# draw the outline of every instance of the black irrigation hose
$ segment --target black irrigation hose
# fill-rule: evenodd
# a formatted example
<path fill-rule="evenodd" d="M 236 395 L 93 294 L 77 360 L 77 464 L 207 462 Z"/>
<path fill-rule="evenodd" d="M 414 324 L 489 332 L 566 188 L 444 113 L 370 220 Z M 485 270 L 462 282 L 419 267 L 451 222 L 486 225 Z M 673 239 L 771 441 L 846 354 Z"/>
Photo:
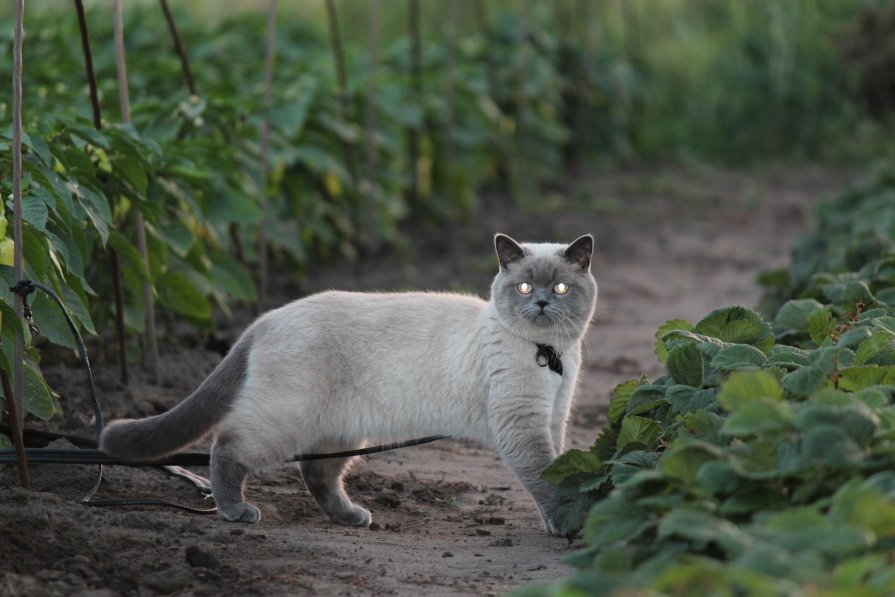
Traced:
<path fill-rule="evenodd" d="M 210 486 L 206 479 L 179 468 L 183 466 L 209 466 L 210 454 L 198 452 L 179 453 L 158 461 L 150 462 L 133 462 L 112 456 L 96 448 L 103 428 L 103 418 L 97 398 L 94 380 L 84 342 L 71 317 L 58 295 L 50 287 L 28 280 L 21 280 L 9 289 L 15 293 L 21 295 L 26 309 L 26 318 L 30 320 L 30 309 L 27 304 L 27 296 L 38 288 L 49 295 L 59 307 L 77 344 L 79 356 L 86 371 L 94 413 L 96 440 L 29 429 L 24 430 L 26 445 L 45 445 L 53 440 L 65 439 L 79 448 L 75 449 L 29 447 L 25 450 L 28 463 L 86 465 L 99 464 L 97 481 L 89 493 L 82 499 L 82 504 L 90 506 L 164 506 L 198 514 L 211 514 L 217 512 L 216 508 L 202 509 L 154 498 L 103 500 L 93 499 L 102 481 L 102 465 L 123 465 L 139 467 L 153 466 L 162 467 L 169 473 L 187 480 L 197 486 L 207 499 L 210 495 Z M 316 454 L 297 454 L 286 462 L 296 462 L 335 458 L 345 458 L 393 450 L 427 443 L 451 437 L 443 435 L 436 435 L 411 440 L 339 452 Z M 15 449 L 0 449 L 0 464 L 16 461 Z M 7 431 L 4 427 L 0 431 Z"/>

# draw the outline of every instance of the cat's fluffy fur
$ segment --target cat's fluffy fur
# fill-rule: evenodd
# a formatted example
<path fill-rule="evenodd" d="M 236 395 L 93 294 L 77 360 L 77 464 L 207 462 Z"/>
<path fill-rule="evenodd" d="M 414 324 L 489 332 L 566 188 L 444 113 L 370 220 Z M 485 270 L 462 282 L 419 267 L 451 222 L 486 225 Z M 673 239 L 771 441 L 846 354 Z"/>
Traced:
<path fill-rule="evenodd" d="M 595 309 L 597 287 L 589 268 L 594 240 L 588 234 L 571 244 L 519 244 L 503 234 L 495 236 L 500 266 L 489 303 L 472 296 L 431 293 L 369 293 L 325 292 L 299 300 L 263 315 L 242 335 L 222 362 L 191 396 L 167 413 L 145 419 L 113 421 L 102 434 L 101 446 L 107 453 L 134 460 L 157 459 L 184 448 L 213 430 L 216 435 L 211 462 L 213 494 L 221 515 L 227 520 L 256 522 L 260 511 L 242 498 L 247 473 L 280 463 L 293 454 L 351 449 L 363 444 L 437 434 L 474 439 L 494 446 L 536 501 L 547 531 L 556 532 L 553 517 L 553 486 L 539 477 L 543 469 L 563 450 L 564 430 L 580 364 L 582 338 Z M 369 525 L 371 513 L 349 501 L 341 481 L 348 459 L 303 462 L 300 467 L 309 489 L 323 510 L 336 522 L 353 525 Z M 550 344 L 561 355 L 563 374 L 537 364 L 537 344 Z"/>

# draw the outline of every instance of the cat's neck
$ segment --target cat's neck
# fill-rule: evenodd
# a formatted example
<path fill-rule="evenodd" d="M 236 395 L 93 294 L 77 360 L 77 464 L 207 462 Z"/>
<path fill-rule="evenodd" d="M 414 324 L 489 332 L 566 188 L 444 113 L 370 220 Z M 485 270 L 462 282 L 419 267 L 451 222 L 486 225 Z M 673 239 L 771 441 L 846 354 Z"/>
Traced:
<path fill-rule="evenodd" d="M 587 323 L 561 322 L 551 326 L 540 327 L 529 324 L 515 326 L 506 322 L 502 319 L 492 303 L 489 303 L 484 314 L 497 325 L 501 331 L 518 340 L 528 342 L 537 345 L 541 344 L 553 347 L 558 353 L 562 353 L 573 347 L 579 345 L 586 329 Z"/>

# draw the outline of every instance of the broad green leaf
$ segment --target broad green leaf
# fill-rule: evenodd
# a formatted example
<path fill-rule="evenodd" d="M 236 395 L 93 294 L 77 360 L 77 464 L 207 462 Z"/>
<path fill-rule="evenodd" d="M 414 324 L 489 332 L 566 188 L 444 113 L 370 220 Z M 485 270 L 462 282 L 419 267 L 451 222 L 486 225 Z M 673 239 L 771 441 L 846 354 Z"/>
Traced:
<path fill-rule="evenodd" d="M 88 187 L 82 185 L 78 187 L 76 194 L 80 204 L 85 210 L 92 224 L 99 235 L 102 245 L 106 243 L 109 233 L 109 228 L 112 221 L 112 216 L 108 200 L 98 192 Z"/>
<path fill-rule="evenodd" d="M 693 331 L 693 325 L 689 322 L 683 319 L 672 319 L 665 322 L 657 331 L 655 335 L 656 339 L 655 344 L 655 353 L 660 363 L 665 363 L 668 356 L 668 351 L 662 338 L 670 331 L 677 330 Z"/>
<path fill-rule="evenodd" d="M 635 444 L 640 445 L 648 449 L 653 449 L 662 432 L 661 426 L 657 422 L 647 418 L 629 415 L 623 419 L 616 444 L 616 454 L 623 454 L 627 446 Z"/>
<path fill-rule="evenodd" d="M 161 275 L 157 281 L 158 296 L 160 305 L 176 313 L 198 319 L 207 319 L 211 314 L 211 305 L 205 297 L 183 273 L 170 271 Z"/>
<path fill-rule="evenodd" d="M 884 385 L 889 385 L 895 382 L 895 366 L 880 367 L 875 365 L 865 365 L 861 366 L 852 366 L 840 369 L 839 387 L 844 390 L 854 392 L 871 386 Z"/>
<path fill-rule="evenodd" d="M 666 403 L 665 396 L 667 387 L 653 384 L 643 384 L 634 389 L 627 403 L 626 415 L 638 415 L 647 413 L 659 406 Z"/>
<path fill-rule="evenodd" d="M 775 342 L 771 326 L 755 312 L 742 306 L 735 306 L 715 310 L 698 323 L 693 331 L 727 342 L 753 345 L 764 353 L 768 353 L 771 349 Z"/>
<path fill-rule="evenodd" d="M 788 331 L 803 332 L 807 331 L 808 327 L 807 319 L 809 315 L 819 309 L 823 308 L 823 305 L 814 299 L 800 299 L 787 301 L 779 310 L 776 316 L 774 323 L 775 328 L 779 331 Z"/>
<path fill-rule="evenodd" d="M 76 350 L 77 344 L 69 328 L 64 315 L 55 302 L 43 292 L 39 291 L 33 295 L 31 305 L 34 321 L 41 334 L 55 344 Z"/>
<path fill-rule="evenodd" d="M 839 349 L 835 347 L 827 347 L 814 352 L 812 365 L 791 372 L 782 378 L 782 388 L 789 394 L 800 397 L 807 396 L 827 383 L 831 375 L 835 372 L 839 355 Z"/>
<path fill-rule="evenodd" d="M 12 449 L 13 447 L 12 440 L 11 442 L 10 438 L 3 434 L 0 434 L 0 449 Z"/>
<path fill-rule="evenodd" d="M 622 498 L 611 498 L 598 503 L 590 512 L 584 527 L 584 539 L 590 546 L 597 547 L 611 544 L 625 539 L 630 540 L 655 524 L 650 521 L 647 512 L 635 504 Z"/>
<path fill-rule="evenodd" d="M 218 253 L 211 258 L 211 281 L 215 288 L 237 300 L 252 301 L 256 299 L 255 284 L 243 265 L 225 253 Z"/>
<path fill-rule="evenodd" d="M 688 485 L 696 481 L 701 466 L 706 463 L 723 457 L 721 449 L 706 442 L 697 440 L 680 440 L 669 449 L 663 453 L 658 462 L 658 469 L 668 476 L 679 479 Z"/>
<path fill-rule="evenodd" d="M 55 414 L 62 413 L 58 402 L 47 385 L 38 369 L 31 363 L 26 361 L 24 371 L 24 407 L 25 411 L 43 420 L 48 420 Z"/>
<path fill-rule="evenodd" d="M 669 372 L 673 378 L 677 383 L 694 387 L 701 388 L 703 384 L 704 374 L 704 369 L 703 356 L 699 349 L 692 344 L 677 345 L 669 351 L 666 364 Z"/>
<path fill-rule="evenodd" d="M 850 470 L 860 466 L 866 458 L 864 450 L 851 438 L 846 430 L 836 425 L 826 424 L 816 424 L 806 431 L 803 441 L 803 454 L 815 466 L 836 468 Z"/>
<path fill-rule="evenodd" d="M 615 424 L 626 412 L 629 399 L 636 388 L 643 384 L 645 380 L 640 380 L 632 379 L 620 384 L 614 389 L 613 394 L 608 407 L 608 418 L 611 424 Z"/>
<path fill-rule="evenodd" d="M 650 452 L 639 450 L 629 452 L 618 458 L 611 460 L 607 464 L 611 465 L 611 480 L 615 485 L 619 485 L 641 470 L 654 468 L 659 456 L 656 452 Z"/>
<path fill-rule="evenodd" d="M 752 369 L 761 367 L 765 360 L 765 355 L 761 351 L 754 347 L 746 344 L 734 344 L 720 350 L 718 354 L 711 360 L 711 366 L 726 371 L 734 371 L 744 369 Z"/>
<path fill-rule="evenodd" d="M 867 364 L 884 365 L 891 365 L 895 364 L 895 334 L 886 330 L 878 330 L 861 343 L 856 352 L 853 364 L 858 366 Z"/>
<path fill-rule="evenodd" d="M 603 464 L 593 451 L 586 451 L 575 449 L 571 449 L 562 454 L 553 461 L 541 474 L 541 478 L 556 484 L 561 484 L 571 476 L 582 473 L 599 474 L 603 466 Z"/>
<path fill-rule="evenodd" d="M 49 266 L 49 251 L 46 237 L 29 225 L 23 225 L 24 257 L 25 264 L 30 268 L 38 280 L 42 280 L 46 277 Z"/>
<path fill-rule="evenodd" d="M 837 324 L 831 313 L 825 309 L 818 309 L 810 314 L 806 319 L 808 330 L 808 334 L 812 341 L 819 345 L 823 344 L 824 340 L 831 336 L 836 330 Z"/>
<path fill-rule="evenodd" d="M 658 540 L 665 540 L 672 536 L 679 537 L 691 542 L 697 551 L 703 551 L 710 543 L 714 543 L 723 550 L 728 557 L 736 557 L 752 540 L 747 534 L 741 531 L 735 524 L 702 511 L 686 508 L 678 508 L 670 512 L 663 518 L 658 527 Z"/>
<path fill-rule="evenodd" d="M 667 401 L 671 404 L 671 412 L 677 414 L 685 414 L 702 410 L 714 403 L 717 392 L 717 388 L 710 388 L 699 390 L 691 386 L 679 385 L 675 385 L 667 389 L 665 397 Z"/>
<path fill-rule="evenodd" d="M 737 436 L 749 435 L 762 432 L 782 430 L 793 424 L 794 416 L 787 402 L 764 397 L 757 397 L 737 405 L 725 421 L 721 432 L 728 435 Z"/>
<path fill-rule="evenodd" d="M 49 214 L 46 203 L 41 198 L 33 196 L 28 196 L 23 199 L 22 206 L 22 218 L 37 230 L 41 232 L 46 232 L 46 226 Z"/>
<path fill-rule="evenodd" d="M 755 371 L 738 372 L 731 375 L 721 386 L 718 398 L 719 402 L 729 411 L 733 411 L 741 405 L 757 398 L 769 398 L 777 401 L 782 400 L 783 394 L 780 384 L 775 376 L 771 372 L 763 370 Z"/>

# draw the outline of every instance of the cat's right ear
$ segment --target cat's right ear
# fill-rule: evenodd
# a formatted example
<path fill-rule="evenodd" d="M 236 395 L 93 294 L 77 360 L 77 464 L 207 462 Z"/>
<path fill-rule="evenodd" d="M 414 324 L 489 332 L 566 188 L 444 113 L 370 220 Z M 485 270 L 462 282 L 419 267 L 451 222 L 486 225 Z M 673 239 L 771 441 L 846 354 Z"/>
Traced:
<path fill-rule="evenodd" d="M 501 269 L 506 270 L 508 266 L 524 257 L 524 249 L 514 240 L 506 235 L 498 233 L 494 238 L 495 249 L 499 260 Z"/>

